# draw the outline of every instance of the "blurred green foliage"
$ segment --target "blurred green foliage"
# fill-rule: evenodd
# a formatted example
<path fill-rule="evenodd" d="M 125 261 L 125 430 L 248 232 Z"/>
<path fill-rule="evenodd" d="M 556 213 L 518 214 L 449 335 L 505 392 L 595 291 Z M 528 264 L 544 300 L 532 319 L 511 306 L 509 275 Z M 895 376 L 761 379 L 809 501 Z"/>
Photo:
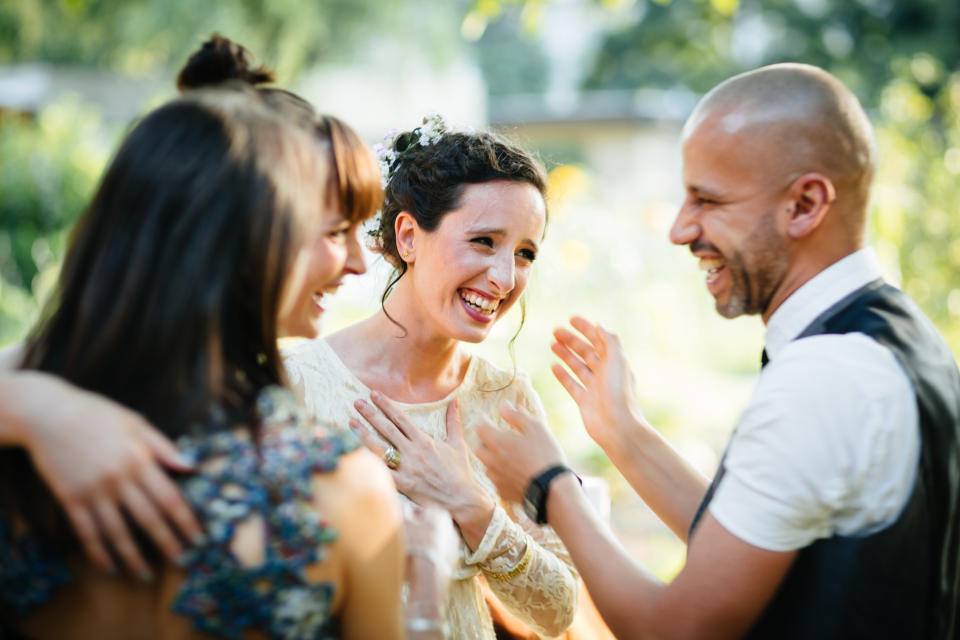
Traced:
<path fill-rule="evenodd" d="M 0 62 L 39 60 L 47 62 L 108 68 L 133 74 L 174 69 L 212 32 L 219 31 L 242 43 L 264 60 L 268 60 L 281 77 L 291 78 L 309 65 L 322 61 L 344 61 L 354 54 L 354 43 L 359 35 L 374 33 L 397 23 L 398 13 L 408 7 L 406 3 L 375 0 L 238 0 L 231 2 L 197 2 L 193 0 L 0 0 Z"/>
<path fill-rule="evenodd" d="M 50 288 L 62 250 L 67 230 L 85 206 L 106 159 L 107 137 L 97 113 L 70 98 L 43 109 L 35 118 L 0 114 L 0 255 L 0 345 L 22 336 L 36 313 L 38 302 Z"/>
<path fill-rule="evenodd" d="M 797 60 L 818 64 L 837 74 L 861 97 L 877 127 L 882 159 L 874 201 L 874 240 L 883 255 L 899 264 L 903 286 L 935 321 L 960 353 L 960 232 L 955 222 L 960 189 L 960 3 L 933 0 L 589 0 L 592 4 L 617 11 L 619 26 L 605 35 L 582 85 L 588 90 L 683 86 L 700 93 L 731 74 L 772 61 Z M 419 42 L 440 57 L 459 39 L 475 40 L 477 57 L 494 95 L 544 91 L 548 65 L 535 33 L 549 0 L 469 0 L 419 3 L 366 0 L 327 0 L 305 3 L 294 0 L 241 0 L 231 3 L 198 3 L 186 0 L 0 0 L 0 63 L 39 61 L 114 69 L 128 74 L 161 73 L 169 76 L 209 33 L 218 29 L 245 44 L 287 79 L 318 62 L 338 62 L 364 56 L 368 48 L 356 45 L 401 37 Z M 70 101 L 47 107 L 36 115 L 0 114 L 0 345 L 20 335 L 35 313 L 38 298 L 61 251 L 65 232 L 89 197 L 117 132 L 85 108 Z"/>
<path fill-rule="evenodd" d="M 449 28 L 459 20 L 465 5 L 434 0 L 417 3 L 374 0 L 240 0 L 228 3 L 187 0 L 0 0 L 0 64 L 40 63 L 113 71 L 128 77 L 155 75 L 167 78 L 171 92 L 176 71 L 212 32 L 221 32 L 244 45 L 288 83 L 314 64 L 346 62 L 363 57 L 368 48 L 358 46 L 359 41 L 375 43 L 402 39 L 422 54 L 448 58 L 457 33 Z M 22 337 L 36 317 L 39 303 L 52 282 L 68 230 L 87 203 L 118 134 L 118 124 L 105 122 L 96 111 L 69 97 L 33 113 L 0 110 L 0 347 Z"/>
<path fill-rule="evenodd" d="M 935 0 L 658 0 L 646 2 L 638 1 L 634 19 L 606 37 L 583 84 L 586 89 L 670 88 L 680 86 L 700 94 L 735 73 L 769 63 L 791 61 L 811 63 L 830 70 L 857 93 L 876 126 L 880 148 L 880 164 L 874 198 L 873 239 L 882 253 L 900 265 L 902 286 L 936 322 L 960 355 L 960 226 L 957 221 L 960 188 L 960 3 Z"/>

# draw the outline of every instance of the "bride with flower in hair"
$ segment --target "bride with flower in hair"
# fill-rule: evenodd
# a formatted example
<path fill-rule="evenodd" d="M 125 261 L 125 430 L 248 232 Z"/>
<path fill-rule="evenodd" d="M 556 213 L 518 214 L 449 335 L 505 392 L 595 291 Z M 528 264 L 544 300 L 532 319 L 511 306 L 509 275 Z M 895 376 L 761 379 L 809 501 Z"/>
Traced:
<path fill-rule="evenodd" d="M 324 338 L 301 342 L 283 353 L 293 387 L 301 393 L 308 411 L 325 424 L 351 424 L 369 448 L 385 459 L 400 492 L 415 503 L 434 502 L 449 511 L 461 535 L 460 560 L 448 593 L 444 622 L 449 637 L 494 639 L 494 631 L 478 578 L 482 577 L 506 609 L 540 635 L 557 637 L 570 626 L 577 606 L 578 577 L 564 548 L 550 528 L 533 523 L 516 504 L 503 504 L 472 449 L 473 431 L 478 420 L 502 421 L 500 414 L 524 410 L 544 418 L 544 408 L 525 373 L 503 370 L 465 348 L 465 344 L 483 342 L 494 327 L 523 298 L 547 223 L 544 170 L 530 155 L 497 135 L 448 130 L 439 116 L 428 116 L 420 127 L 391 137 L 378 149 L 386 196 L 371 247 L 395 269 L 382 297 L 382 308 L 371 317 Z"/>

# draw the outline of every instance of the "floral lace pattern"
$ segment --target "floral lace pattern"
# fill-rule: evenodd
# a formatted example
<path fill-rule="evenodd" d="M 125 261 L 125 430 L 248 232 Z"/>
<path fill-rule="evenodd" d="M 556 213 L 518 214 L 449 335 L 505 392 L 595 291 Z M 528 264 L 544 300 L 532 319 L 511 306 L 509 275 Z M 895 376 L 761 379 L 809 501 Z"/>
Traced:
<path fill-rule="evenodd" d="M 501 602 L 535 632 L 546 637 L 561 635 L 572 623 L 577 604 L 578 578 L 568 553 L 552 529 L 532 523 L 517 505 L 498 506 L 478 548 L 473 553 L 461 539 L 461 562 L 454 572 L 446 604 L 446 614 L 450 638 L 495 639 L 494 630 L 477 576 L 482 575 Z M 426 433 L 438 439 L 445 437 L 445 408 L 452 397 L 459 397 L 472 469 L 476 480 L 494 496 L 497 492 L 472 450 L 476 441 L 474 430 L 476 416 L 485 415 L 501 424 L 497 408 L 501 401 L 508 399 L 543 418 L 545 412 L 526 375 L 520 373 L 511 381 L 511 375 L 474 354 L 462 384 L 447 399 L 421 404 L 398 403 L 410 419 Z M 348 424 L 354 399 L 368 396 L 370 391 L 343 363 L 325 340 L 319 339 L 295 345 L 284 353 L 287 370 L 293 386 L 302 393 L 308 412 L 321 424 Z"/>
<path fill-rule="evenodd" d="M 333 470 L 342 454 L 360 446 L 354 434 L 341 432 L 319 437 L 307 427 L 295 396 L 288 390 L 273 386 L 262 391 L 256 406 L 262 422 L 260 446 L 255 446 L 246 432 L 224 432 L 180 439 L 177 443 L 185 457 L 193 460 L 201 471 L 180 480 L 181 488 L 206 528 L 207 543 L 186 553 L 182 565 L 188 575 L 173 602 L 173 610 L 191 619 L 198 630 L 228 638 L 241 638 L 246 630 L 258 630 L 272 637 L 292 640 L 336 637 L 336 623 L 328 612 L 333 593 L 332 585 L 311 583 L 304 574 L 307 566 L 322 560 L 322 548 L 336 537 L 312 506 L 312 473 Z M 69 579 L 62 560 L 31 545 L 29 539 L 8 546 L 9 533 L 0 517 L 0 597 L 19 611 L 48 600 L 54 588 Z M 247 522 L 261 523 L 264 543 L 262 562 L 253 567 L 245 564 L 230 550 L 237 528 Z"/>

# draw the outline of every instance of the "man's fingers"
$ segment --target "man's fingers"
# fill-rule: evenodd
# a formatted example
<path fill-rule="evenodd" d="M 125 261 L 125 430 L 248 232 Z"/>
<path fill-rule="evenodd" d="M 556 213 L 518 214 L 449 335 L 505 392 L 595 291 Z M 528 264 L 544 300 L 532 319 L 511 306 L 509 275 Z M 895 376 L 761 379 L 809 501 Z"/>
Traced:
<path fill-rule="evenodd" d="M 594 342 L 599 338 L 598 326 L 584 318 L 580 316 L 574 316 L 570 318 L 570 324 L 586 338 L 589 342 Z"/>
<path fill-rule="evenodd" d="M 147 494 L 163 513 L 175 526 L 185 538 L 195 544 L 201 543 L 204 536 L 204 531 L 196 516 L 174 482 L 157 467 L 152 465 L 145 470 L 141 479 L 141 484 Z"/>
<path fill-rule="evenodd" d="M 175 561 L 182 551 L 182 546 L 166 521 L 149 498 L 142 491 L 138 486 L 131 484 L 124 484 L 120 489 L 124 507 L 132 518 L 143 531 L 147 533 L 157 546 L 170 561 Z"/>
<path fill-rule="evenodd" d="M 65 507 L 66 514 L 73 528 L 76 535 L 88 556 L 95 566 L 111 572 L 116 572 L 116 567 L 102 541 L 93 515 L 86 506 Z"/>
<path fill-rule="evenodd" d="M 576 354 L 591 370 L 596 370 L 600 364 L 600 359 L 593 341 L 588 341 L 563 328 L 559 328 L 554 331 L 553 335 L 559 343 Z"/>
<path fill-rule="evenodd" d="M 593 372 L 579 357 L 563 344 L 558 342 L 551 343 L 551 351 L 561 359 L 580 380 L 585 384 L 592 378 Z"/>
<path fill-rule="evenodd" d="M 143 580 L 151 580 L 153 575 L 146 562 L 140 553 L 122 516 L 114 503 L 110 500 L 103 498 L 94 503 L 94 511 L 99 524 L 114 550 L 127 568 Z"/>
<path fill-rule="evenodd" d="M 556 363 L 551 366 L 551 370 L 554 375 L 567 392 L 579 406 L 587 390 L 580 384 L 574 378 L 562 365 Z"/>

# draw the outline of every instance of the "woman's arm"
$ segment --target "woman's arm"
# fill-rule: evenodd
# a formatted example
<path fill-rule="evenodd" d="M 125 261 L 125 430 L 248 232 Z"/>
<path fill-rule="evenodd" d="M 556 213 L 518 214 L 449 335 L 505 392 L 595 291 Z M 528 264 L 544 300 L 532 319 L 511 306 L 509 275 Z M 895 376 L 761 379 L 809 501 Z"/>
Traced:
<path fill-rule="evenodd" d="M 341 457 L 335 472 L 314 475 L 316 508 L 336 531 L 337 539 L 330 548 L 332 560 L 342 567 L 342 579 L 339 584 L 343 591 L 338 613 L 340 617 L 342 637 L 346 640 L 377 638 L 388 640 L 404 638 L 401 592 L 404 577 L 405 551 L 402 519 L 394 485 L 382 463 L 368 451 L 361 449 Z"/>
<path fill-rule="evenodd" d="M 538 634 L 551 637 L 560 635 L 571 625 L 576 612 L 579 587 L 578 576 L 566 551 L 556 535 L 547 528 L 529 524 L 525 527 L 510 519 L 504 509 L 500 508 L 496 512 L 481 547 L 467 559 L 467 564 L 476 564 L 482 571 L 490 588 L 505 607 Z"/>
<path fill-rule="evenodd" d="M 34 371 L 3 368 L 11 362 L 9 351 L 4 351 L 4 365 L 0 366 L 0 446 L 18 446 L 26 449 L 39 475 L 48 485 L 63 508 L 87 554 L 95 565 L 112 571 L 115 567 L 106 548 L 111 547 L 127 568 L 143 578 L 151 577 L 149 567 L 135 544 L 122 514 L 127 512 L 169 558 L 176 559 L 183 549 L 177 532 L 190 540 L 202 538 L 202 528 L 172 481 L 159 466 L 187 472 L 191 466 L 181 458 L 172 443 L 136 413 L 103 397 L 78 389 L 49 374 Z"/>

